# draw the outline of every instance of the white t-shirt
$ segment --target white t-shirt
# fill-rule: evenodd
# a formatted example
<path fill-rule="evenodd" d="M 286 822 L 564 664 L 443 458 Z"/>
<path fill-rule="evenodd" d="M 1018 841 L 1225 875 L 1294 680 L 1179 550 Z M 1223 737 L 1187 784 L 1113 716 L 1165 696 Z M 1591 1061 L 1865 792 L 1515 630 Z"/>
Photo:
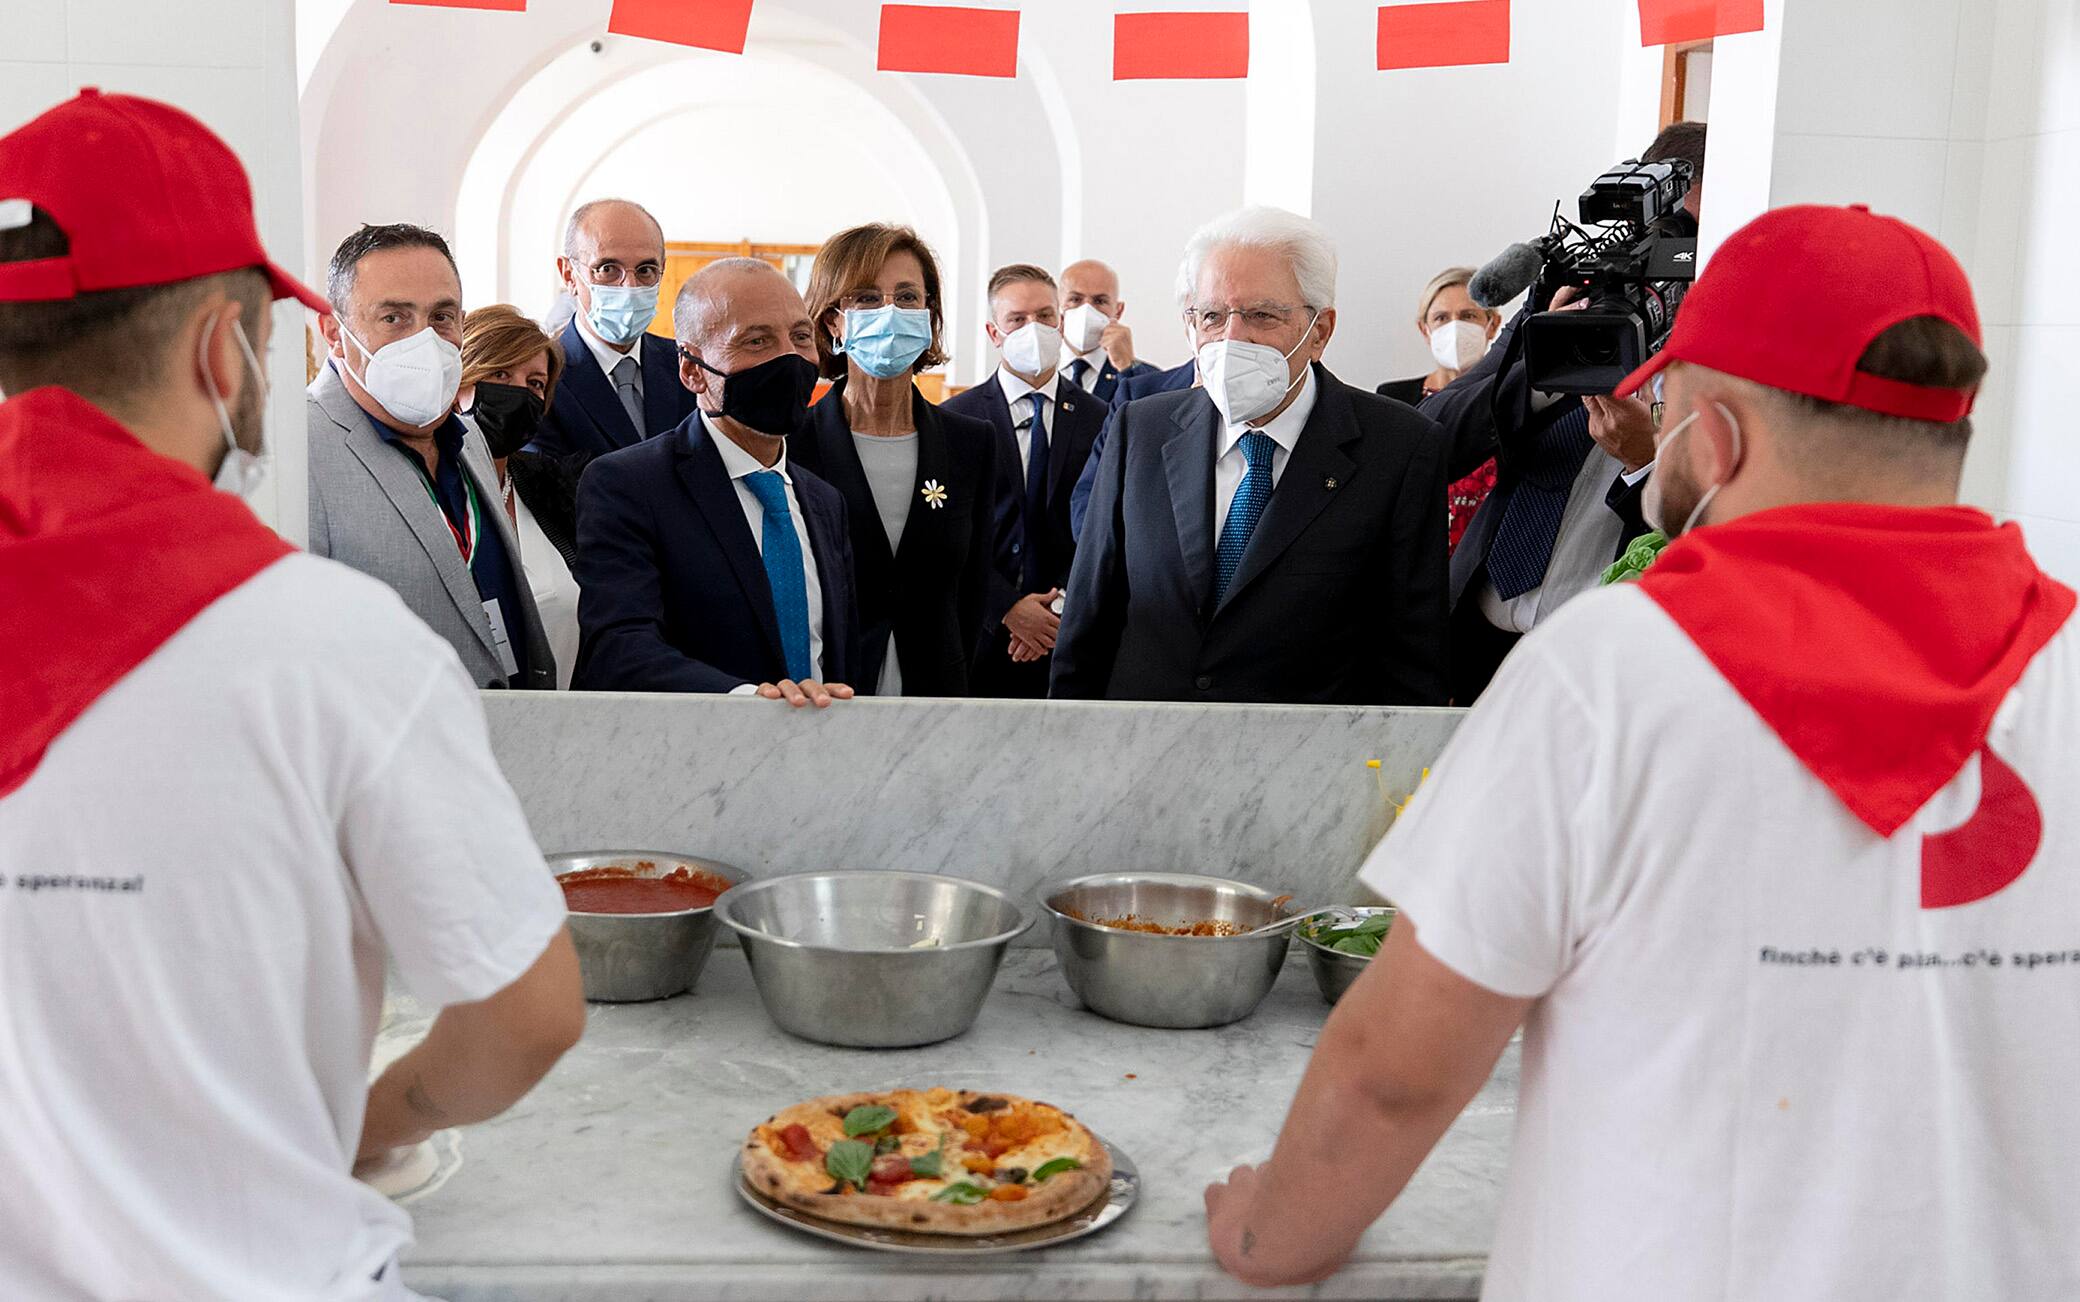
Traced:
<path fill-rule="evenodd" d="M 563 924 L 564 904 L 489 749 L 481 707 L 454 654 L 383 585 L 329 561 L 292 554 L 217 601 L 109 690 L 55 740 L 28 782 L 0 802 L 0 1207 L 0 1298 L 356 1299 L 397 1295 L 395 1256 L 411 1239 L 407 1214 L 348 1174 L 360 1135 L 387 953 L 414 994 L 438 1005 L 488 998 L 529 968 Z"/>
<path fill-rule="evenodd" d="M 2080 1201 L 2072 1191 L 2080 1144 L 2080 805 L 2080 635 L 2071 621 L 2033 661 L 1997 715 L 1990 744 L 2035 793 L 2045 824 L 2036 859 L 2011 885 L 1980 901 L 1946 909 L 1920 908 L 1921 839 L 1961 825 L 1978 806 L 1977 759 L 1892 839 L 1879 839 L 1802 765 L 1649 597 L 1628 586 L 1589 594 L 1567 605 L 1516 649 L 1361 878 L 1404 908 L 1426 950 L 1463 977 L 1507 995 L 1539 998 L 1525 1029 L 1520 1115 L 1485 1297 L 1591 1302 L 1763 1299 L 1890 1302 L 2080 1298 Z"/>

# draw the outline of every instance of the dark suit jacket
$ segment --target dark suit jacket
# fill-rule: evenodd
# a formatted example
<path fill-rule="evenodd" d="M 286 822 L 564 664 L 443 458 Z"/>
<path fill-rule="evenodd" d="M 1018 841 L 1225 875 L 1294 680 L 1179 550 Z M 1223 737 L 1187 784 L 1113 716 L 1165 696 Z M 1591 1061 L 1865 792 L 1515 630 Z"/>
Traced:
<path fill-rule="evenodd" d="M 1123 377 L 1111 400 L 1110 408 L 1114 413 L 1127 402 L 1156 394 L 1191 388 L 1196 382 L 1196 359 L 1172 369 L 1159 371 L 1153 370 Z M 1080 537 L 1111 423 L 1108 419 L 1092 449 L 1083 473 L 1077 482 L 1071 498 L 1071 528 Z"/>
<path fill-rule="evenodd" d="M 1436 705 L 1446 701 L 1445 476 L 1444 440 L 1434 425 L 1403 406 L 1343 384 L 1317 364 L 1318 399 L 1224 600 L 1214 606 L 1214 465 L 1223 426 L 1209 396 L 1198 390 L 1169 393 L 1118 409 L 1076 558 L 1053 669 L 1052 695 L 1065 698 Z"/>
<path fill-rule="evenodd" d="M 789 442 L 792 461 L 829 482 L 845 500 L 857 581 L 859 618 L 854 677 L 847 681 L 863 694 L 875 690 L 893 631 L 905 696 L 959 696 L 967 694 L 991 582 L 997 485 L 994 435 L 986 425 L 935 407 L 913 390 L 913 417 L 920 437 L 915 496 L 899 546 L 891 551 L 843 410 L 844 380 L 840 379 L 810 411 L 807 425 Z M 938 506 L 926 497 L 928 483 L 945 490 Z"/>
<path fill-rule="evenodd" d="M 719 452 L 697 415 L 667 435 L 596 459 L 585 471 L 579 487 L 577 566 L 581 644 L 572 686 L 579 689 L 726 693 L 746 683 L 776 682 L 788 675 L 775 606 L 763 561 Z M 850 682 L 857 621 L 845 504 L 836 491 L 796 464 L 789 465 L 822 588 L 823 680 Z"/>
<path fill-rule="evenodd" d="M 1497 486 L 1477 511 L 1450 560 L 1451 601 L 1455 609 L 1484 570 L 1486 557 L 1513 488 L 1523 472 L 1523 459 L 1542 429 L 1580 407 L 1579 399 L 1566 397 L 1534 414 L 1527 370 L 1518 341 L 1523 312 L 1504 329 L 1486 355 L 1451 385 L 1423 402 L 1418 409 L 1444 429 L 1451 449 L 1447 472 L 1451 482 L 1471 473 L 1491 456 L 1497 459 Z M 1640 510 L 1645 481 L 1628 486 L 1616 475 L 1605 500 L 1625 523 L 1613 560 L 1647 529 Z"/>
<path fill-rule="evenodd" d="M 1074 561 L 1075 537 L 1070 521 L 1070 499 L 1105 421 L 1104 406 L 1064 377 L 1057 386 L 1057 401 L 1049 443 L 1047 511 L 1039 521 L 1028 520 L 1014 416 L 994 372 L 986 381 L 942 404 L 941 410 L 986 421 L 995 429 L 999 485 L 991 592 L 984 614 L 980 668 L 971 687 L 977 694 L 1039 698 L 1047 694 L 1048 660 L 1018 666 L 1009 660 L 1009 632 L 1002 627 L 1003 616 L 1024 592 L 1025 549 L 1038 548 L 1041 580 L 1048 587 L 1065 587 Z"/>
<path fill-rule="evenodd" d="M 617 393 L 589 349 L 575 318 L 558 338 L 566 362 L 550 407 L 537 434 L 526 450 L 566 460 L 578 472 L 593 458 L 674 430 L 695 410 L 695 397 L 680 381 L 676 346 L 672 341 L 646 333 L 638 342 L 642 373 L 645 428 L 639 431 L 632 426 Z"/>
<path fill-rule="evenodd" d="M 1094 350 L 1100 358 L 1099 370 L 1087 392 L 1101 404 L 1109 405 L 1115 396 L 1117 388 L 1122 380 L 1156 373 L 1158 368 L 1146 362 L 1138 361 L 1124 371 L 1120 370 L 1102 350 Z M 1066 366 L 1062 372 L 1066 381 L 1068 372 Z"/>
<path fill-rule="evenodd" d="M 575 524 L 577 477 L 566 464 L 554 458 L 523 450 L 507 458 L 506 472 L 516 494 L 534 516 L 544 535 L 568 566 L 575 563 Z"/>

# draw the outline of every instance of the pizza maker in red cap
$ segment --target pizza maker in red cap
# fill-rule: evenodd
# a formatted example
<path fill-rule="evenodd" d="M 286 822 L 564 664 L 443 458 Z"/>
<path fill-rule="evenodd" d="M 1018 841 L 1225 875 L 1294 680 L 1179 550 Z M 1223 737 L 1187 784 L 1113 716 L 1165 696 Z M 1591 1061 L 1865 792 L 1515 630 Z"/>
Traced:
<path fill-rule="evenodd" d="M 1859 372 L 1858 361 L 1881 333 L 1909 319 L 1927 316 L 1950 322 L 1978 345 L 1984 340 L 1967 277 L 1955 258 L 1933 238 L 1903 221 L 1856 207 L 1796 206 L 1770 211 L 1736 232 L 1719 248 L 1681 305 L 1667 345 L 1617 389 L 1618 397 L 1634 394 L 1672 362 L 1686 362 L 1782 390 L 1902 418 L 1947 423 L 1963 419 L 1972 409 L 1976 391 L 1926 387 Z"/>
<path fill-rule="evenodd" d="M 320 314 L 331 311 L 324 299 L 268 259 L 256 229 L 249 179 L 233 151 L 191 115 L 162 102 L 88 89 L 0 139 L 0 230 L 27 224 L 32 206 L 46 211 L 68 237 L 69 252 L 60 256 L 0 265 L 0 301 L 61 301 L 85 292 L 164 285 L 247 268 L 263 271 L 276 298 L 293 298 Z"/>

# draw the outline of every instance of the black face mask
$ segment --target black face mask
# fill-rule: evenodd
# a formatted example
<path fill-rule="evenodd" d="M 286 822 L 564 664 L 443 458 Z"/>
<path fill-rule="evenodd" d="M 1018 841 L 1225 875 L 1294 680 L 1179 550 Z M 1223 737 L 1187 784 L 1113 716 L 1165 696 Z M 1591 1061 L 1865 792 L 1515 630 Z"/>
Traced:
<path fill-rule="evenodd" d="M 723 378 L 721 409 L 718 413 L 762 434 L 779 437 L 791 435 L 799 427 L 818 378 L 817 365 L 797 353 L 787 352 L 759 364 L 731 373 L 722 372 L 689 353 L 683 354 L 704 370 Z"/>
<path fill-rule="evenodd" d="M 503 459 L 520 450 L 535 436 L 545 413 L 545 399 L 528 388 L 495 382 L 479 382 L 475 387 L 473 404 L 470 414 L 485 439 L 494 458 Z"/>

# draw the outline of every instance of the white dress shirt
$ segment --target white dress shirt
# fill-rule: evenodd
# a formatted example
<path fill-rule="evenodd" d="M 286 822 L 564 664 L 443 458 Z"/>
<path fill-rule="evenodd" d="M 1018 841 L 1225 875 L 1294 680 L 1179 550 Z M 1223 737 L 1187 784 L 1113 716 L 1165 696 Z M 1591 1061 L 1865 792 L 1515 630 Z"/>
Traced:
<path fill-rule="evenodd" d="M 1058 363 L 1058 374 L 1067 377 L 1071 376 L 1071 367 L 1079 359 L 1089 362 L 1089 368 L 1084 374 L 1080 388 L 1089 391 L 1098 381 L 1109 358 L 1102 346 L 1094 346 L 1089 353 L 1076 354 L 1065 341 L 1062 346 Z"/>
<path fill-rule="evenodd" d="M 783 452 L 772 467 L 765 466 L 716 428 L 711 415 L 704 411 L 700 414 L 706 431 L 720 453 L 726 473 L 730 476 L 753 542 L 763 556 L 764 507 L 745 481 L 749 475 L 769 469 L 779 474 L 785 486 L 790 516 L 802 555 L 808 608 L 811 662 L 819 676 L 823 671 L 823 600 L 817 565 L 801 505 Z M 756 690 L 756 684 L 747 684 L 736 689 L 733 694 L 748 694 Z"/>
<path fill-rule="evenodd" d="M 1031 441 L 1030 426 L 1022 431 L 1019 427 L 1030 415 L 1029 395 L 1037 391 L 1042 394 L 1045 400 L 1042 411 L 1043 436 L 1050 444 L 1060 387 L 1063 382 L 1062 373 L 1057 371 L 1038 387 L 1029 384 L 1006 368 L 1000 367 L 995 377 L 1004 393 L 1012 415 L 1015 442 L 1019 448 L 1022 483 L 1031 461 Z"/>
<path fill-rule="evenodd" d="M 557 690 L 569 690 L 580 643 L 580 627 L 577 616 L 579 588 L 568 566 L 542 528 L 523 498 L 513 491 L 509 480 L 505 490 L 514 507 L 515 533 L 520 551 L 520 564 L 556 663 Z"/>
<path fill-rule="evenodd" d="M 1247 460 L 1239 445 L 1244 435 L 1254 428 L 1271 437 L 1276 445 L 1272 459 L 1272 476 L 1274 490 L 1318 399 L 1318 389 L 1310 366 L 1303 374 L 1301 385 L 1291 405 L 1268 424 L 1257 426 L 1239 424 L 1226 426 L 1215 465 L 1215 483 L 1214 542 L 1217 547 L 1231 507 L 1247 471 Z"/>
<path fill-rule="evenodd" d="M 1571 487 L 1542 584 L 1505 601 L 1484 574 L 1477 596 L 1482 614 L 1492 626 L 1506 632 L 1527 633 L 1568 601 L 1601 585 L 1602 575 L 1615 560 L 1625 521 L 1607 503 L 1607 495 L 1615 479 L 1622 477 L 1628 485 L 1636 484 L 1653 470 L 1651 464 L 1634 472 L 1624 472 L 1622 464 L 1598 447 L 1592 447 Z"/>
<path fill-rule="evenodd" d="M 614 369 L 623 359 L 632 358 L 636 361 L 634 386 L 639 400 L 645 398 L 643 378 L 640 335 L 625 351 L 619 351 L 593 334 L 590 322 L 581 310 L 574 318 L 580 335 L 596 362 L 607 377 L 610 389 L 614 389 Z"/>

